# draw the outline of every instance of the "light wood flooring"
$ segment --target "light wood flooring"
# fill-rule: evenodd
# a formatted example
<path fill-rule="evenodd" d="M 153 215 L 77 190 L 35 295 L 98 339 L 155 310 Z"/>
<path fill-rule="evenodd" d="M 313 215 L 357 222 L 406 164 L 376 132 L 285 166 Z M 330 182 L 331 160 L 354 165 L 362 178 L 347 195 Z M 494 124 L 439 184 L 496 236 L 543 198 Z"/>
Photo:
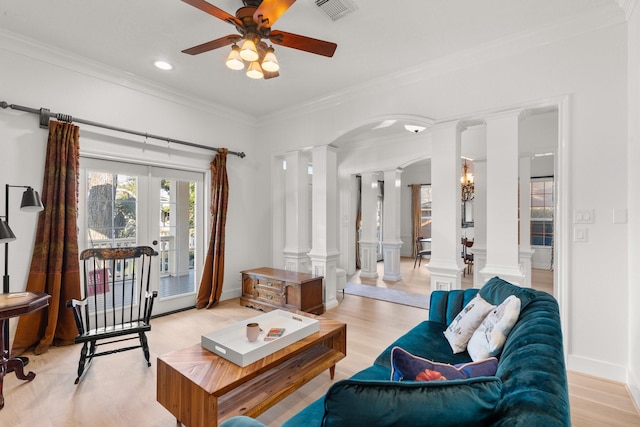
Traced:
<path fill-rule="evenodd" d="M 153 319 L 153 330 L 148 334 L 153 365 L 148 369 L 140 349 L 97 358 L 80 384 L 74 385 L 80 346 L 52 347 L 47 354 L 37 356 L 26 354 L 32 358 L 28 368 L 38 374 L 32 382 L 19 381 L 10 373 L 4 381 L 5 408 L 0 411 L 0 427 L 26 426 L 47 427 L 72 426 L 103 427 L 119 426 L 174 427 L 176 419 L 156 401 L 156 359 L 159 355 L 200 342 L 200 335 L 259 314 L 255 310 L 239 306 L 238 299 L 225 301 L 212 310 L 192 310 Z M 347 357 L 337 364 L 335 381 L 346 378 L 370 365 L 375 357 L 395 339 L 427 317 L 427 310 L 354 296 L 339 294 L 337 307 L 326 312 L 325 317 L 347 322 Z M 569 385 L 573 426 L 640 426 L 640 416 L 631 399 L 625 385 L 569 372 Z M 278 426 L 291 416 L 322 395 L 332 383 L 327 372 L 316 378 L 259 417 L 261 421 L 270 426 Z M 427 271 L 423 263 L 420 269 L 413 270 L 413 260 L 404 259 L 402 270 L 404 281 L 391 284 L 375 279 L 382 285 L 419 293 L 428 293 Z M 546 287 L 552 286 L 550 272 L 537 271 L 533 278 L 547 277 Z"/>

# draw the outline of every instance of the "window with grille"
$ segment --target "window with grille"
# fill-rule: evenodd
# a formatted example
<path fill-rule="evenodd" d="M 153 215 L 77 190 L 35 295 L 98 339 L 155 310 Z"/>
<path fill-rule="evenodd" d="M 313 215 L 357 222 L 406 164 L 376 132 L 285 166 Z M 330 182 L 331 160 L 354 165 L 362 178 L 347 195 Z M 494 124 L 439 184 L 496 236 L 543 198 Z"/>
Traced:
<path fill-rule="evenodd" d="M 532 178 L 530 186 L 531 190 L 531 244 L 535 246 L 553 246 L 554 222 L 554 181 L 552 177 L 547 178 Z"/>

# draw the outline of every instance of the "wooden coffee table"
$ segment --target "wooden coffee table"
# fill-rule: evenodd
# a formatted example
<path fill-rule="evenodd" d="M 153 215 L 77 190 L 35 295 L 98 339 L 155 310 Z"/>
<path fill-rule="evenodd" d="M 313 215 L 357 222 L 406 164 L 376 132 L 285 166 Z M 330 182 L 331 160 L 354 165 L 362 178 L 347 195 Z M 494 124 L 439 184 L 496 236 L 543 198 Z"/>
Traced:
<path fill-rule="evenodd" d="M 335 364 L 346 356 L 346 324 L 337 321 L 311 316 L 319 320 L 319 331 L 245 367 L 241 367 L 203 348 L 198 344 L 160 356 L 157 365 L 157 401 L 173 414 L 179 423 L 189 426 L 214 426 L 228 418 L 238 415 L 256 417 L 327 369 L 332 380 L 335 373 Z"/>

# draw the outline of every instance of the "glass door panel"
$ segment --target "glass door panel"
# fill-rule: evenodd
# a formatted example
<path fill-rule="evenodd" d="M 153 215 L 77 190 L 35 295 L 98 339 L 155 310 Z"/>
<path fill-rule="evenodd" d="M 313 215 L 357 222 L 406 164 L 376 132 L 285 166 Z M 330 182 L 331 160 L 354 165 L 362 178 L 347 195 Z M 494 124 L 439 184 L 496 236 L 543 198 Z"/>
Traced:
<path fill-rule="evenodd" d="M 160 242 L 159 246 L 160 266 L 160 298 L 170 298 L 190 294 L 194 294 L 197 287 L 195 271 L 196 229 L 196 182 L 165 178 L 160 179 L 159 228 Z"/>
<path fill-rule="evenodd" d="M 204 224 L 205 212 L 198 212 L 204 204 L 199 202 L 204 196 L 204 173 L 184 171 L 118 162 L 81 158 L 81 184 L 79 217 L 80 235 L 80 250 L 93 247 L 118 247 L 144 245 L 153 247 L 159 254 L 153 260 L 152 289 L 159 291 L 154 306 L 154 315 L 194 306 L 203 258 Z"/>

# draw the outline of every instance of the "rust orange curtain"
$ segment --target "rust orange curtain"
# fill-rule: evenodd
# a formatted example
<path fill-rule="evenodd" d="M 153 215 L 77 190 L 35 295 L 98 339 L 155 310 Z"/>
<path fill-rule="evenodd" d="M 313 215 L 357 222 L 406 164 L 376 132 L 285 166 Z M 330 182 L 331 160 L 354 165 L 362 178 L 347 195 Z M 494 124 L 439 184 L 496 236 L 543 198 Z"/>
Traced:
<path fill-rule="evenodd" d="M 80 299 L 80 285 L 77 224 L 77 203 L 79 168 L 79 127 L 69 123 L 50 121 L 42 192 L 42 199 L 45 209 L 39 215 L 36 236 L 26 290 L 44 292 L 51 295 L 49 307 L 29 315 L 20 317 L 14 339 L 12 355 L 20 355 L 26 350 L 33 349 L 35 354 L 45 353 L 51 345 L 59 345 L 72 344 L 78 333 L 72 311 L 66 307 L 66 301 L 72 298 Z"/>
<path fill-rule="evenodd" d="M 412 211 L 412 257 L 416 257 L 416 238 L 420 237 L 421 229 L 421 184 L 412 184 L 411 187 Z"/>
<path fill-rule="evenodd" d="M 211 217 L 212 223 L 209 247 L 196 300 L 196 308 L 200 309 L 213 307 L 218 304 L 222 291 L 224 276 L 225 229 L 228 198 L 228 182 L 226 164 L 228 149 L 221 147 L 211 163 Z"/>

